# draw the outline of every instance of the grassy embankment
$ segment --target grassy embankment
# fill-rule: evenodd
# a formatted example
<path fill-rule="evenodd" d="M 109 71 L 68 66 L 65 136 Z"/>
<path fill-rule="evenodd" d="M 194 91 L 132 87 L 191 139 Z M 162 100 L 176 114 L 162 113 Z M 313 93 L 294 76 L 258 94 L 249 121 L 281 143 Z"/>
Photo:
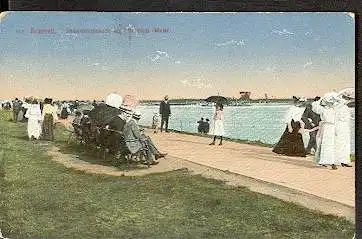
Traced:
<path fill-rule="evenodd" d="M 52 161 L 45 153 L 52 144 L 65 145 L 67 134 L 62 127 L 57 126 L 56 141 L 48 146 L 27 141 L 25 124 L 9 122 L 10 114 L 6 112 L 0 112 L 0 140 L 1 150 L 6 154 L 3 158 L 5 177 L 0 178 L 0 227 L 4 235 L 12 239 L 17 238 L 279 238 L 352 238 L 354 226 L 346 220 L 321 214 L 268 196 L 252 192 L 246 188 L 228 186 L 219 181 L 206 179 L 200 176 L 192 176 L 184 170 L 138 177 L 116 177 L 100 175 L 92 175 L 66 168 L 62 165 Z"/>

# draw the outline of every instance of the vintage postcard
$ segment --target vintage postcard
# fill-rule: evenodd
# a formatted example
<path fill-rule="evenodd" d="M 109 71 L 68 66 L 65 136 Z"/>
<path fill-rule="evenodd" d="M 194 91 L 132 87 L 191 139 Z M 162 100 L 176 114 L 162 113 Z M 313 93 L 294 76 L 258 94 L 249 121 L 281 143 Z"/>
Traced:
<path fill-rule="evenodd" d="M 0 14 L 0 158 L 0 238 L 333 238 L 352 238 L 354 234 L 355 200 L 355 22 L 353 13 L 333 12 L 154 13 L 88 12 L 5 12 Z"/>

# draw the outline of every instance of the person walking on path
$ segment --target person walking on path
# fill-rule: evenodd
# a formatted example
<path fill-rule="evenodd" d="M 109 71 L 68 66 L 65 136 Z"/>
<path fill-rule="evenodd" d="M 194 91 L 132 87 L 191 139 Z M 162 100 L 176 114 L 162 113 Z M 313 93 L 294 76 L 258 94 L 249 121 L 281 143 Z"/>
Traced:
<path fill-rule="evenodd" d="M 336 164 L 341 164 L 342 167 L 352 167 L 350 164 L 351 139 L 351 135 L 350 124 L 351 117 L 349 109 L 347 105 L 348 101 L 343 95 L 336 98 L 336 103 L 334 106 L 335 114 L 336 112 L 335 119 L 335 146 L 336 160 Z"/>
<path fill-rule="evenodd" d="M 52 105 L 52 99 L 45 98 L 44 103 L 42 115 L 42 138 L 43 140 L 52 141 L 54 140 L 54 123 L 58 120 L 57 113 Z"/>
<path fill-rule="evenodd" d="M 162 133 L 163 129 L 164 124 L 165 126 L 165 132 L 169 132 L 168 129 L 169 118 L 171 114 L 171 112 L 170 105 L 168 101 L 168 97 L 167 94 L 164 98 L 164 101 L 161 102 L 159 112 L 161 116 L 161 126 L 160 130 Z"/>
<path fill-rule="evenodd" d="M 293 95 L 294 103 L 289 109 L 286 114 L 285 119 L 286 128 L 279 141 L 273 148 L 273 152 L 278 154 L 290 156 L 301 157 L 306 157 L 306 151 L 304 147 L 303 138 L 302 139 L 301 129 L 304 129 L 304 124 L 302 120 L 301 120 L 304 109 L 302 107 L 305 100 L 294 96 Z"/>
<path fill-rule="evenodd" d="M 18 99 L 17 97 L 13 102 L 12 106 L 13 110 L 13 120 L 14 122 L 18 122 L 18 115 L 21 109 L 21 103 Z"/>
<path fill-rule="evenodd" d="M 216 108 L 215 112 L 213 116 L 213 124 L 211 129 L 210 134 L 214 136 L 213 141 L 209 144 L 211 145 L 215 145 L 216 139 L 218 135 L 220 137 L 220 141 L 219 145 L 222 145 L 223 139 L 224 133 L 225 135 L 224 128 L 224 118 L 223 105 L 221 104 L 216 104 L 215 107 Z"/>
<path fill-rule="evenodd" d="M 304 111 L 301 119 L 304 123 L 306 129 L 312 129 L 319 125 L 320 119 L 320 115 L 316 113 L 312 110 L 312 105 L 318 103 L 317 101 L 321 98 L 317 96 L 317 97 L 314 98 L 314 102 L 310 104 L 307 104 L 306 107 L 305 111 Z M 318 131 L 317 130 L 315 131 L 309 132 L 309 136 L 310 136 L 307 148 L 306 149 L 306 153 L 311 155 L 311 151 L 313 148 L 315 153 L 317 146 L 316 140 L 316 136 Z"/>
<path fill-rule="evenodd" d="M 29 140 L 35 139 L 39 139 L 41 132 L 41 126 L 42 114 L 40 109 L 40 105 L 38 104 L 37 100 L 33 100 L 32 104 L 29 107 L 26 112 L 25 117 L 28 118 L 27 130 L 28 134 Z"/>
<path fill-rule="evenodd" d="M 317 164 L 322 166 L 331 165 L 332 169 L 337 169 L 336 162 L 335 136 L 336 132 L 335 121 L 335 111 L 332 105 L 336 102 L 331 94 L 325 96 L 323 100 L 320 100 L 320 104 L 313 105 L 313 111 L 319 114 L 321 118 L 320 125 L 320 129 L 317 134 L 317 150 L 315 156 Z"/>

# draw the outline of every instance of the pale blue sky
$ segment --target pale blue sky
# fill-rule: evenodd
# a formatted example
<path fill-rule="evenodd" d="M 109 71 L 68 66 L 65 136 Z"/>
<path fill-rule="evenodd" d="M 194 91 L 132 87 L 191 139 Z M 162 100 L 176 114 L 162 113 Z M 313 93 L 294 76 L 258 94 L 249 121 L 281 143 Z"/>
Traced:
<path fill-rule="evenodd" d="M 316 89 L 313 94 L 327 90 L 325 78 L 317 77 L 327 72 L 330 76 L 330 88 L 354 86 L 355 23 L 353 19 L 345 13 L 273 13 L 269 14 L 247 13 L 190 13 L 186 14 L 172 13 L 114 13 L 16 12 L 10 12 L 1 20 L 0 51 L 0 81 L 13 84 L 18 90 L 0 92 L 8 97 L 25 93 L 28 86 L 34 86 L 34 94 L 44 96 L 44 87 L 68 91 L 69 98 L 85 97 L 87 87 L 99 87 L 99 91 L 93 92 L 91 97 L 102 98 L 107 91 L 128 91 L 145 98 L 156 98 L 165 93 L 173 95 L 198 98 L 217 92 L 230 95 L 242 88 L 264 95 L 265 91 L 276 97 L 287 97 L 295 86 L 292 80 L 288 80 L 292 75 L 299 74 L 310 79 Z M 67 29 L 107 29 L 124 28 L 131 25 L 135 27 L 151 30 L 155 27 L 168 29 L 168 33 L 129 33 L 117 34 L 112 32 L 106 33 L 89 33 L 67 34 Z M 31 34 L 31 28 L 54 29 L 55 34 Z M 269 78 L 273 78 L 275 89 L 263 85 L 271 83 Z M 49 91 L 57 97 L 64 97 L 65 93 Z M 300 94 L 309 95 L 308 87 L 304 87 Z M 287 87 L 289 91 L 282 91 L 281 86 Z"/>

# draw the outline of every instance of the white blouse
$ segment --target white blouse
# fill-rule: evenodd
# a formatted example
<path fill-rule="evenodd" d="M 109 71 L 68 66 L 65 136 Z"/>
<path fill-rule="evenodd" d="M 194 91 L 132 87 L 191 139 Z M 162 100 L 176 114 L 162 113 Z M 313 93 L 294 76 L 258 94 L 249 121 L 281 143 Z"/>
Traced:
<path fill-rule="evenodd" d="M 305 109 L 304 107 L 299 107 L 292 105 L 288 110 L 284 118 L 284 122 L 286 123 L 290 123 L 292 120 L 297 121 L 301 121 L 302 116 Z"/>

